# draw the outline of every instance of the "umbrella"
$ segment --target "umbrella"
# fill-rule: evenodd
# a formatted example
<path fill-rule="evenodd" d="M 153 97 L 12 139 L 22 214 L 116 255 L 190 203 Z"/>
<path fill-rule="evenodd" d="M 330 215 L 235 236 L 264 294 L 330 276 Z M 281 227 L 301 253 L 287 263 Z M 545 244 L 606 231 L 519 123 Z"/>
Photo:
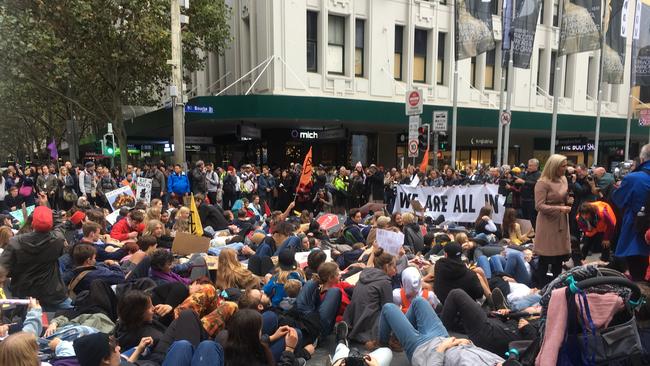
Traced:
<path fill-rule="evenodd" d="M 373 212 L 383 211 L 386 205 L 381 203 L 368 203 L 358 209 L 361 211 L 362 216 L 364 216 L 368 215 L 368 213 L 372 211 Z"/>

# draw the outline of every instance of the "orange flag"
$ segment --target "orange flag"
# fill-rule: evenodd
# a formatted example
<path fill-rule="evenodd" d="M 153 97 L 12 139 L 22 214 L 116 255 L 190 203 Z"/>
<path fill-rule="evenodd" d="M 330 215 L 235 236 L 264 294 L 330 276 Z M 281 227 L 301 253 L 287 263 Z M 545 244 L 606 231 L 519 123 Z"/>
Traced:
<path fill-rule="evenodd" d="M 427 148 L 424 154 L 423 159 L 421 163 L 419 168 L 420 172 L 425 173 L 428 165 L 429 157 L 429 149 Z"/>
<path fill-rule="evenodd" d="M 297 188 L 297 192 L 303 192 L 307 190 L 311 187 L 312 183 L 312 176 L 313 172 L 312 163 L 312 148 L 311 146 L 306 156 L 303 164 L 302 171 L 299 183 Z"/>

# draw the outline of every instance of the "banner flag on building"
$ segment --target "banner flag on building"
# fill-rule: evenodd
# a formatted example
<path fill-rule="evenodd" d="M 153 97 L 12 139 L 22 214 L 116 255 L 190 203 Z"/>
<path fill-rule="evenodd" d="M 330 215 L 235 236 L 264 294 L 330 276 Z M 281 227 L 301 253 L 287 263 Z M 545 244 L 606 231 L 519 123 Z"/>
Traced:
<path fill-rule="evenodd" d="M 487 51 L 495 48 L 495 43 L 493 33 L 491 5 L 491 1 L 477 0 L 455 0 L 455 51 L 456 61 L 476 56 Z"/>
<path fill-rule="evenodd" d="M 559 54 L 564 55 L 582 52 L 599 49 L 600 45 L 601 4 L 601 0 L 564 0 L 564 4 L 559 45 Z"/>
<path fill-rule="evenodd" d="M 311 187 L 312 183 L 313 168 L 312 165 L 312 148 L 310 145 L 310 149 L 305 157 L 303 165 L 299 183 L 296 192 L 299 193 L 307 191 Z"/>
<path fill-rule="evenodd" d="M 650 85 L 650 0 L 637 0 L 636 5 L 633 36 L 633 73 L 632 84 L 638 86 L 645 86 Z"/>
<path fill-rule="evenodd" d="M 190 218 L 190 233 L 199 236 L 203 236 L 203 229 L 200 217 L 197 208 L 195 199 L 193 193 L 191 194 L 190 211 L 191 211 Z"/>
<path fill-rule="evenodd" d="M 628 9 L 629 0 L 607 0 L 609 7 L 608 16 L 605 20 L 603 25 L 605 32 L 605 45 L 602 51 L 603 61 L 603 70 L 602 81 L 611 84 L 623 84 L 627 33 Z"/>
<path fill-rule="evenodd" d="M 507 67 L 510 49 L 513 53 L 513 66 L 519 68 L 526 69 L 530 69 L 530 61 L 533 50 L 538 18 L 542 0 L 513 0 L 515 3 L 515 16 L 509 29 L 509 36 L 506 38 L 505 18 L 504 14 L 504 43 L 507 38 L 509 42 L 508 48 L 504 48 L 502 60 L 502 66 Z"/>

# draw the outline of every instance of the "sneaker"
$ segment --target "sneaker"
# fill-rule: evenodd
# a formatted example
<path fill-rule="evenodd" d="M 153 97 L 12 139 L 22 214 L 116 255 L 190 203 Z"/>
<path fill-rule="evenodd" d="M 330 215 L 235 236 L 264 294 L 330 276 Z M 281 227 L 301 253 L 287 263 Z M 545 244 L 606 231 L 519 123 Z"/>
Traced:
<path fill-rule="evenodd" d="M 509 309 L 509 305 L 507 299 L 499 288 L 495 288 L 492 292 L 492 299 L 494 307 L 494 310 L 507 309 Z"/>
<path fill-rule="evenodd" d="M 335 324 L 335 326 L 336 344 L 343 343 L 347 348 L 348 344 L 348 340 L 347 339 L 349 331 L 349 327 L 345 321 L 342 321 Z"/>
<path fill-rule="evenodd" d="M 297 364 L 300 366 L 306 366 L 307 362 L 304 358 L 296 358 Z"/>

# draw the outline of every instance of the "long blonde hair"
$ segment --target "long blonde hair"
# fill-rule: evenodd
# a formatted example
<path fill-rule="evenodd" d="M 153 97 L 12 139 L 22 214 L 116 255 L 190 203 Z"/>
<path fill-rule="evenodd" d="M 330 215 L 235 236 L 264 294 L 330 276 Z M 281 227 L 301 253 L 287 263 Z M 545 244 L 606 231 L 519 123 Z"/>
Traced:
<path fill-rule="evenodd" d="M 0 226 L 0 248 L 4 249 L 4 247 L 8 244 L 10 239 L 14 236 L 12 229 L 6 226 L 2 226 L 1 228 Z"/>
<path fill-rule="evenodd" d="M 561 177 L 558 174 L 559 168 L 561 167 L 562 163 L 566 161 L 567 157 L 563 155 L 559 154 L 552 154 L 548 159 L 541 174 L 541 179 L 550 181 L 554 181 Z"/>
<path fill-rule="evenodd" d="M 164 227 L 164 226 L 161 221 L 160 221 L 156 219 L 151 219 L 147 221 L 145 229 L 142 234 L 143 236 L 148 235 L 155 236 L 153 233 L 158 225 L 163 229 L 163 235 L 165 234 Z"/>
<path fill-rule="evenodd" d="M 156 220 L 160 220 L 161 215 L 161 211 L 157 208 L 151 207 L 147 209 L 145 215 L 145 221 Z"/>
<path fill-rule="evenodd" d="M 38 358 L 38 347 L 35 336 L 33 334 L 25 332 L 19 332 L 9 336 L 0 343 L 0 365 L 23 366 L 39 366 L 40 362 Z"/>
<path fill-rule="evenodd" d="M 218 260 L 217 275 L 215 286 L 221 290 L 235 287 L 244 289 L 251 288 L 259 288 L 259 280 L 251 271 L 246 268 L 244 268 L 238 260 L 236 251 L 229 248 L 223 248 L 219 254 Z"/>

